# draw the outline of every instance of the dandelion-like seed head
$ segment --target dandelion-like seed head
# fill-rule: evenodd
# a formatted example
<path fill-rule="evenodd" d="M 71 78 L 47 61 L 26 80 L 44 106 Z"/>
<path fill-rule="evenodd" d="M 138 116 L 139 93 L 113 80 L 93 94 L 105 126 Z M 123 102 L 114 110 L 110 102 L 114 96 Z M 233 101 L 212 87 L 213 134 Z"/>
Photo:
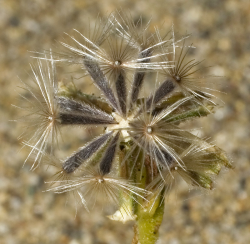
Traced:
<path fill-rule="evenodd" d="M 55 52 L 54 56 L 50 52 L 38 60 L 38 65 L 36 69 L 32 68 L 36 89 L 28 85 L 24 87 L 31 95 L 34 101 L 27 100 L 29 105 L 30 116 L 35 117 L 32 121 L 34 129 L 34 134 L 26 143 L 31 149 L 31 154 L 35 155 L 33 168 L 37 167 L 43 158 L 47 165 L 53 166 L 57 170 L 50 183 L 51 188 L 47 191 L 53 191 L 57 193 L 74 192 L 86 208 L 94 204 L 99 196 L 133 215 L 133 205 L 144 207 L 148 204 L 149 191 L 153 191 L 154 205 L 162 195 L 163 191 L 166 195 L 171 189 L 178 175 L 190 185 L 213 189 L 213 180 L 212 175 L 217 175 L 222 167 L 231 167 L 224 152 L 218 148 L 179 126 L 179 124 L 187 120 L 208 115 L 216 104 L 211 101 L 213 97 L 208 91 L 205 80 L 197 79 L 192 76 L 198 71 L 194 68 L 200 63 L 193 60 L 185 60 L 187 55 L 185 41 L 188 36 L 182 37 L 179 41 L 175 38 L 173 30 L 164 35 L 156 28 L 154 34 L 148 33 L 149 23 L 143 28 L 141 18 L 136 24 L 127 16 L 117 12 L 117 16 L 111 15 L 108 20 L 94 25 L 94 29 L 86 35 L 74 30 L 78 37 L 68 35 L 73 43 L 60 42 L 66 51 L 61 53 Z M 61 161 L 53 158 L 53 151 L 46 153 L 50 141 L 55 142 L 61 126 L 79 126 L 79 131 L 87 127 L 101 127 L 103 132 L 72 153 L 69 157 Z M 55 70 L 55 62 L 73 63 L 81 66 L 84 74 L 90 76 L 94 84 L 101 91 L 101 99 L 92 94 L 80 93 L 70 97 L 70 90 L 63 94 L 58 91 Z M 145 93 L 145 82 L 155 85 L 149 94 Z M 149 72 L 156 74 L 157 79 L 147 75 Z M 159 74 L 164 72 L 163 79 Z M 183 42 L 182 48 L 178 45 Z"/>

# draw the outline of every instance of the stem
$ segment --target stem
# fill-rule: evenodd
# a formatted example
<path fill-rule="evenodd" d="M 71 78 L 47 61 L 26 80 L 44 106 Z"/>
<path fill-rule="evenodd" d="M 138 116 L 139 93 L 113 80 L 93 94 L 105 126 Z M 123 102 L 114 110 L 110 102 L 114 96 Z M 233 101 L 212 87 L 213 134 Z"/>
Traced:
<path fill-rule="evenodd" d="M 157 242 L 159 235 L 159 229 L 162 222 L 164 211 L 164 195 L 162 191 L 161 193 L 153 196 L 148 202 L 143 199 L 138 199 L 133 202 L 133 209 L 134 213 L 137 217 L 136 218 L 136 222 L 134 228 L 134 236 L 132 244 L 153 244 Z M 152 171 L 151 167 L 147 162 L 147 157 L 143 157 L 143 155 L 140 155 L 137 160 L 134 172 L 133 178 L 135 183 L 142 188 L 146 188 L 147 184 L 151 181 L 152 177 Z M 141 166 L 143 162 L 143 168 Z"/>
<path fill-rule="evenodd" d="M 137 216 L 136 223 L 134 227 L 134 237 L 132 243 L 133 244 L 152 244 L 156 243 L 159 237 L 159 229 L 162 222 L 164 211 L 164 199 L 162 199 L 162 195 L 160 195 L 155 202 L 152 210 L 151 206 L 144 208 L 139 207 L 139 208 L 137 212 Z"/>

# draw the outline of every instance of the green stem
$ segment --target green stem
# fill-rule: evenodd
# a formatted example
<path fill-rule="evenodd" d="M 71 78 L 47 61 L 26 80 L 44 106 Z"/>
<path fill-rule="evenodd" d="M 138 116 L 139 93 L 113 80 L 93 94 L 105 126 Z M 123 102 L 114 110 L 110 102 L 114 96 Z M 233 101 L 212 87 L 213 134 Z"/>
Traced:
<path fill-rule="evenodd" d="M 133 210 L 136 217 L 136 222 L 134 228 L 134 237 L 132 243 L 135 244 L 155 244 L 159 237 L 159 229 L 162 222 L 164 211 L 164 196 L 162 193 L 154 196 L 149 196 L 152 198 L 147 202 L 146 200 L 139 198 L 133 204 Z M 145 189 L 147 185 L 152 179 L 152 171 L 151 167 L 147 163 L 147 159 L 140 155 L 136 163 L 133 178 L 136 184 L 142 188 Z M 144 167 L 141 167 L 143 162 Z"/>
<path fill-rule="evenodd" d="M 134 238 L 132 243 L 135 244 L 135 243 L 142 244 L 155 244 L 159 237 L 159 229 L 161 225 L 163 217 L 164 211 L 164 199 L 163 202 L 160 195 L 156 201 L 155 201 L 153 209 L 152 210 L 150 205 L 148 208 L 143 208 L 139 207 L 137 214 L 136 223 L 134 227 Z M 134 241 L 137 240 L 137 242 Z"/>

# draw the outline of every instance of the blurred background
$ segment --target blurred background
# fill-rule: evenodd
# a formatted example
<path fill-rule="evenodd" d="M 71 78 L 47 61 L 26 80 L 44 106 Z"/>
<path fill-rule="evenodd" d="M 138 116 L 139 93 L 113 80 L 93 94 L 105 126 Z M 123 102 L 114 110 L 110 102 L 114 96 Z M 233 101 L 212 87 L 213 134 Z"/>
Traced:
<path fill-rule="evenodd" d="M 74 206 L 71 202 L 65 203 L 65 196 L 42 191 L 45 191 L 46 172 L 30 171 L 30 165 L 22 166 L 28 152 L 22 149 L 17 138 L 22 129 L 18 124 L 10 121 L 17 118 L 19 113 L 11 104 L 17 104 L 19 77 L 23 80 L 28 79 L 29 65 L 32 61 L 30 50 L 40 51 L 51 48 L 62 36 L 64 32 L 69 32 L 74 28 L 81 30 L 98 15 L 105 17 L 118 8 L 129 11 L 135 20 L 141 15 L 146 23 L 151 17 L 153 25 L 163 25 L 170 29 L 173 22 L 176 30 L 181 34 L 192 33 L 191 41 L 197 47 L 194 54 L 198 61 L 204 59 L 207 66 L 212 65 L 212 73 L 222 76 L 223 92 L 217 96 L 226 103 L 215 114 L 197 121 L 194 125 L 202 131 L 201 136 L 208 137 L 227 152 L 234 162 L 235 169 L 221 173 L 216 183 L 216 189 L 210 193 L 204 192 L 192 193 L 182 184 L 172 195 L 166 205 L 164 220 L 160 230 L 160 243 L 177 244 L 181 243 L 238 244 L 250 243 L 250 122 L 250 0 L 196 0 L 192 1 L 178 0 L 123 0 L 53 0 L 0 0 L 0 156 L 0 243 L 7 244 L 55 243 L 64 244 L 130 244 L 133 236 L 133 222 L 124 224 L 112 221 L 99 211 L 88 213 L 81 207 L 76 216 Z M 64 155 L 68 155 L 82 144 L 78 128 L 78 136 L 76 131 L 72 132 L 73 147 L 64 148 Z"/>

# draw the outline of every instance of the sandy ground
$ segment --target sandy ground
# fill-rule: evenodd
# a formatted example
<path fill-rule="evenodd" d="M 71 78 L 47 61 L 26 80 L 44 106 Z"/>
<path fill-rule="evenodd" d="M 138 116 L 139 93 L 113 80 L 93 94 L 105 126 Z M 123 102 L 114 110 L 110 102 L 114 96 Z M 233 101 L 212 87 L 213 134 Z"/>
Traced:
<path fill-rule="evenodd" d="M 181 34 L 192 33 L 192 41 L 196 45 L 195 56 L 198 60 L 205 59 L 206 65 L 212 65 L 212 72 L 223 77 L 224 85 L 221 90 L 225 92 L 218 95 L 226 104 L 213 115 L 195 122 L 195 126 L 202 127 L 202 136 L 211 137 L 213 141 L 227 152 L 234 161 L 235 170 L 223 172 L 217 181 L 217 187 L 209 194 L 203 192 L 193 193 L 184 185 L 180 186 L 166 206 L 164 219 L 160 234 L 160 243 L 177 244 L 181 243 L 228 244 L 245 244 L 250 242 L 250 138 L 250 95 L 250 2 L 246 0 L 238 0 L 218 1 L 214 0 L 190 1 L 179 0 L 173 1 L 162 0 L 156 1 L 122 1 L 108 0 L 104 1 L 48 0 L 0 0 L 0 7 L 0 139 L 0 243 L 9 244 L 53 243 L 68 244 L 102 244 L 131 243 L 133 222 L 123 224 L 106 219 L 105 213 L 95 211 L 88 214 L 84 209 L 80 209 L 76 217 L 72 202 L 65 205 L 65 196 L 42 191 L 46 189 L 44 184 L 46 173 L 38 171 L 31 172 L 28 165 L 22 168 L 23 163 L 27 154 L 27 150 L 20 150 L 21 146 L 17 138 L 22 131 L 18 124 L 8 121 L 15 119 L 20 113 L 10 105 L 16 103 L 18 94 L 15 89 L 20 85 L 18 75 L 23 80 L 28 79 L 29 63 L 33 61 L 28 50 L 40 51 L 51 47 L 63 36 L 63 32 L 70 32 L 73 28 L 80 29 L 99 14 L 104 17 L 119 7 L 130 11 L 134 18 L 142 15 L 145 22 L 151 18 L 154 25 L 163 23 L 169 29 L 174 22 L 175 28 Z M 72 131 L 72 146 L 64 149 L 65 156 L 81 145 L 79 130 Z"/>

